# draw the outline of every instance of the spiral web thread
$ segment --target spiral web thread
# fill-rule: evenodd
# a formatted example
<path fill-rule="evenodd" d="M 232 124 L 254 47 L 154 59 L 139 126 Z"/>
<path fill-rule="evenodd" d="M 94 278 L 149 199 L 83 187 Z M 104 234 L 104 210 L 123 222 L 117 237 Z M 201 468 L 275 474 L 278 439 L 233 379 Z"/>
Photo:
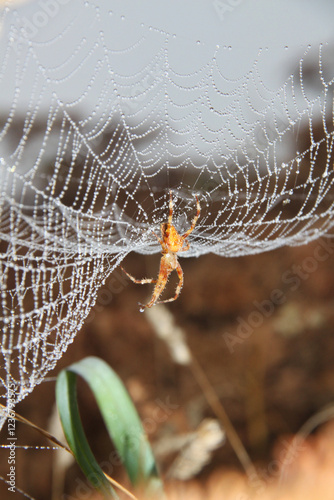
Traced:
<path fill-rule="evenodd" d="M 281 88 L 271 90 L 264 84 L 260 69 L 271 55 L 262 49 L 245 75 L 232 79 L 224 75 L 225 62 L 234 55 L 230 47 L 211 47 L 199 42 L 187 43 L 171 34 L 141 25 L 136 36 L 120 44 L 121 25 L 126 22 L 92 3 L 74 4 L 72 20 L 58 21 L 58 32 L 42 30 L 32 38 L 23 30 L 19 11 L 5 11 L 2 28 L 0 78 L 1 95 L 6 95 L 7 108 L 2 104 L 0 119 L 0 238 L 1 264 L 1 385 L 4 405 L 10 387 L 15 386 L 15 400 L 19 401 L 41 381 L 73 340 L 95 302 L 99 288 L 128 252 L 153 253 L 161 251 L 152 230 L 157 231 L 168 214 L 168 190 L 173 190 L 175 226 L 180 230 L 187 229 L 195 210 L 195 193 L 201 201 L 201 216 L 190 238 L 190 250 L 184 256 L 198 256 L 210 252 L 226 257 L 265 251 L 284 245 L 298 245 L 330 233 L 333 226 L 333 63 L 333 51 L 330 46 L 308 47 Z M 80 31 L 84 19 L 90 23 L 91 37 Z M 182 72 L 176 56 L 182 45 L 184 59 Z M 187 50 L 191 54 L 192 68 L 188 70 Z"/>

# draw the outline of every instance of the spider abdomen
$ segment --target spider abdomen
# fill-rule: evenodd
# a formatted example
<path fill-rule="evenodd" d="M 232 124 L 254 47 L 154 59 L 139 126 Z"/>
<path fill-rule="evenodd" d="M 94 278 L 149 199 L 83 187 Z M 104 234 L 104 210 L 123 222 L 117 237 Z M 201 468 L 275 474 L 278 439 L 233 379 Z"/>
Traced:
<path fill-rule="evenodd" d="M 169 272 L 175 269 L 177 269 L 176 268 L 178 264 L 178 259 L 176 254 L 171 251 L 167 252 L 169 253 L 164 254 L 163 259 L 164 259 L 164 263 Z"/>

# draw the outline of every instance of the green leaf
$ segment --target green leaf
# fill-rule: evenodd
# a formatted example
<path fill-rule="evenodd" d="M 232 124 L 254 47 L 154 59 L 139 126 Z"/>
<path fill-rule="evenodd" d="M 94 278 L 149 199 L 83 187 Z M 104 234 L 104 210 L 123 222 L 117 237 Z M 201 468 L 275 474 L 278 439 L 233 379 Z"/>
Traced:
<path fill-rule="evenodd" d="M 87 478 L 95 488 L 99 490 L 107 497 L 119 498 L 113 489 L 96 460 L 87 442 L 80 418 L 76 395 L 76 375 L 70 371 L 64 370 L 57 376 L 56 393 L 56 397 L 58 409 L 64 433 L 69 446 L 79 465 Z"/>
<path fill-rule="evenodd" d="M 144 489 L 148 494 L 159 493 L 163 497 L 163 490 L 152 451 L 136 410 L 122 382 L 115 372 L 103 361 L 95 357 L 88 357 L 62 371 L 57 378 L 56 391 L 56 398 L 61 421 L 67 441 L 78 463 L 87 477 L 93 485 L 105 494 L 111 495 L 117 498 L 116 494 L 105 477 L 102 470 L 96 461 L 87 441 L 83 430 L 78 408 L 76 394 L 76 376 L 80 375 L 88 384 L 94 394 L 109 434 L 126 469 L 133 486 Z"/>

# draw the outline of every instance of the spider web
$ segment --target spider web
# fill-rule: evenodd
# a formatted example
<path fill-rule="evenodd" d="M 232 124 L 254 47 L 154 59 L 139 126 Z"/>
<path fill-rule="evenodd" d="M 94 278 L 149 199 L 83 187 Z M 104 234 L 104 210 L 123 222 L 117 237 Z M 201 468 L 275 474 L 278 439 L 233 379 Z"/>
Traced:
<path fill-rule="evenodd" d="M 156 28 L 131 16 L 121 15 L 119 2 L 97 2 L 53 1 L 3 11 L 0 53 L 0 159 L 1 343 L 1 382 L 4 405 L 7 397 L 17 402 L 26 396 L 55 365 L 85 320 L 96 300 L 98 289 L 128 252 L 153 253 L 161 251 L 152 230 L 157 231 L 168 214 L 168 190 L 173 190 L 175 226 L 180 230 L 186 230 L 195 212 L 195 194 L 199 198 L 202 214 L 190 239 L 190 248 L 185 256 L 198 256 L 211 252 L 227 257 L 266 251 L 285 245 L 303 244 L 330 232 L 333 226 L 333 47 L 325 41 L 299 47 L 297 53 L 282 45 L 274 58 L 278 60 L 288 53 L 288 69 L 276 69 L 272 50 L 266 46 L 247 56 L 246 65 L 241 63 L 245 49 L 217 43 L 211 37 L 207 42 L 194 36 Z M 222 3 L 214 2 L 211 6 L 202 7 L 211 21 L 217 23 Z"/>

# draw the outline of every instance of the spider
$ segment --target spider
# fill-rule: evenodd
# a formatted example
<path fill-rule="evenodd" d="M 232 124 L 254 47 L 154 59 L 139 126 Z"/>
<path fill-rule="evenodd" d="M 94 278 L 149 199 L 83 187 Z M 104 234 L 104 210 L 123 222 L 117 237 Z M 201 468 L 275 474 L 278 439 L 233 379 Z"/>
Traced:
<path fill-rule="evenodd" d="M 197 211 L 192 221 L 190 228 L 182 235 L 179 234 L 172 223 L 173 213 L 173 207 L 172 191 L 169 192 L 169 215 L 167 223 L 162 223 L 160 228 L 161 232 L 161 238 L 153 231 L 162 248 L 162 255 L 160 263 L 159 275 L 157 279 L 146 278 L 142 279 L 136 279 L 121 267 L 127 276 L 136 284 L 141 284 L 156 283 L 151 300 L 139 310 L 143 311 L 145 307 L 150 309 L 153 305 L 175 301 L 178 297 L 181 291 L 183 284 L 183 272 L 178 260 L 177 254 L 188 250 L 190 246 L 187 238 L 194 229 L 200 214 L 201 208 L 197 195 L 196 200 Z M 175 269 L 177 273 L 179 280 L 174 297 L 162 301 L 158 301 L 159 298 L 166 286 L 169 276 Z"/>

